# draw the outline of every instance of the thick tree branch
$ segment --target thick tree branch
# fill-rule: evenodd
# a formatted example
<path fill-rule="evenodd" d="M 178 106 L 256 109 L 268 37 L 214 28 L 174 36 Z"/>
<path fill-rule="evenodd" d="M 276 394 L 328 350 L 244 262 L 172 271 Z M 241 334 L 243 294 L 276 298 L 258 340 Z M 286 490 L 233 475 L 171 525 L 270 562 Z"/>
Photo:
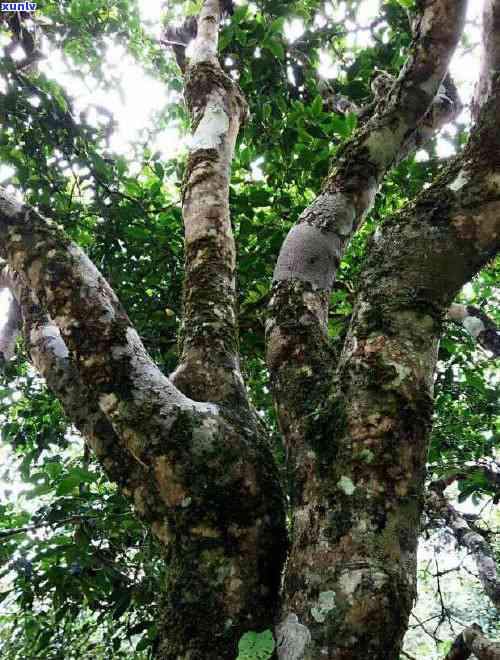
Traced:
<path fill-rule="evenodd" d="M 440 90 L 450 60 L 462 30 L 466 3 L 447 0 L 428 0 L 423 3 L 423 10 L 417 28 L 409 58 L 399 77 L 375 115 L 360 132 L 345 145 L 336 159 L 335 168 L 324 184 L 322 193 L 303 214 L 285 242 L 275 272 L 275 281 L 288 281 L 296 278 L 320 289 L 331 288 L 343 245 L 356 229 L 371 206 L 379 184 L 389 169 L 408 149 L 407 145 L 425 117 L 431 131 L 435 131 L 435 124 L 440 125 L 442 110 L 436 112 L 437 118 L 428 111 L 438 95 L 437 105 L 447 107 L 450 103 L 443 100 Z"/>
<path fill-rule="evenodd" d="M 86 435 L 106 470 L 130 497 L 136 509 L 170 553 L 169 593 L 165 598 L 165 619 L 162 623 L 163 657 L 172 660 L 189 649 L 212 648 L 214 657 L 232 659 L 240 632 L 268 624 L 275 608 L 286 540 L 281 492 L 273 459 L 263 438 L 252 424 L 226 420 L 213 404 L 198 403 L 180 393 L 151 361 L 112 289 L 85 255 L 58 228 L 2 190 L 0 194 L 0 255 L 19 276 L 28 294 L 20 299 L 32 357 L 74 421 Z M 185 599 L 193 583 L 197 585 L 189 606 L 179 611 L 179 590 Z M 196 620 L 211 620 L 211 628 L 192 629 L 194 607 Z"/>
<path fill-rule="evenodd" d="M 438 126 L 446 112 L 429 110 L 434 102 L 442 108 L 449 106 L 439 91 L 463 26 L 466 1 L 428 0 L 421 3 L 422 9 L 408 61 L 384 102 L 379 103 L 375 114 L 341 149 L 320 195 L 303 213 L 283 244 L 275 271 L 268 321 L 266 327 L 268 361 L 280 424 L 285 439 L 289 472 L 293 482 L 292 501 L 295 506 L 292 550 L 288 565 L 284 616 L 291 612 L 299 613 L 300 623 L 311 622 L 312 594 L 303 589 L 302 594 L 292 585 L 304 584 L 303 566 L 325 564 L 329 543 L 319 541 L 328 511 L 335 508 L 326 494 L 319 473 L 328 461 L 323 454 L 329 449 L 317 440 L 324 437 L 331 451 L 329 462 L 334 461 L 344 412 L 337 396 L 329 396 L 333 360 L 328 348 L 327 325 L 330 292 L 341 257 L 350 238 L 362 222 L 387 171 L 418 142 L 417 131 L 430 133 L 434 118 Z M 340 503 L 335 484 L 344 477 L 348 492 L 352 478 L 348 471 L 334 476 L 331 485 L 331 498 Z M 365 647 L 353 647 L 351 657 L 360 657 Z M 411 598 L 406 590 L 407 601 L 400 603 L 402 610 L 408 609 Z M 319 657 L 322 642 L 318 641 L 315 657 Z M 429 336 L 429 347 L 435 346 L 434 337 Z M 384 414 L 376 425 L 384 426 Z M 319 577 L 311 576 L 311 583 L 316 584 Z M 390 657 L 392 650 L 385 648 L 386 657 Z M 353 634 L 346 629 L 346 639 Z M 383 630 L 387 622 L 379 624 Z"/>
<path fill-rule="evenodd" d="M 57 396 L 69 418 L 95 452 L 96 456 L 111 480 L 118 484 L 123 493 L 130 496 L 145 483 L 149 483 L 150 488 L 157 493 L 157 502 L 161 501 L 157 487 L 144 463 L 130 452 L 100 408 L 93 387 L 88 387 L 84 382 L 63 340 L 59 329 L 41 307 L 35 296 L 27 286 L 23 285 L 21 278 L 17 277 L 13 282 L 10 290 L 21 311 L 23 323 L 23 335 L 30 358 L 53 393 Z M 151 507 L 141 512 L 144 518 L 150 522 L 154 532 L 157 526 L 162 532 L 163 510 L 156 511 Z"/>
<path fill-rule="evenodd" d="M 481 310 L 473 306 L 467 306 L 459 304 L 452 304 L 448 311 L 448 318 L 453 321 L 458 323 L 463 326 L 472 337 L 475 340 L 485 349 L 491 352 L 494 357 L 500 357 L 500 331 L 495 322 L 486 314 Z"/>
<path fill-rule="evenodd" d="M 431 517 L 441 517 L 452 532 L 458 544 L 470 552 L 476 564 L 479 578 L 486 593 L 495 607 L 500 610 L 500 580 L 493 552 L 486 540 L 478 533 L 471 529 L 467 521 L 449 502 L 442 491 L 435 487 L 429 492 L 428 503 L 428 509 Z"/>
<path fill-rule="evenodd" d="M 455 184 L 465 162 L 461 159 L 411 207 L 384 223 L 369 242 L 361 289 L 353 312 L 350 329 L 331 389 L 309 426 L 309 446 L 304 455 L 306 475 L 301 506 L 296 510 L 292 551 L 287 564 L 285 583 L 286 616 L 293 612 L 309 629 L 313 639 L 310 657 L 318 657 L 328 644 L 330 620 L 335 622 L 336 646 L 329 658 L 395 657 L 415 595 L 416 551 L 428 439 L 432 416 L 433 382 L 442 321 L 455 294 L 487 262 L 499 247 L 500 227 L 500 168 L 490 171 L 490 161 L 481 161 L 462 187 Z M 314 616 L 321 609 L 335 612 L 331 619 Z M 319 578 L 326 595 L 318 599 L 316 588 Z M 305 566 L 311 567 L 306 580 L 299 581 Z M 379 637 L 379 631 L 393 630 L 394 636 Z M 393 613 L 399 612 L 397 635 Z M 356 630 L 363 630 L 363 636 L 357 637 Z"/>
<path fill-rule="evenodd" d="M 456 98 L 450 90 L 450 102 L 441 88 L 453 52 L 462 31 L 466 2 L 462 0 L 427 0 L 421 4 L 422 13 L 417 22 L 414 39 L 408 60 L 385 100 L 378 104 L 376 113 L 342 148 L 319 196 L 303 213 L 283 244 L 275 271 L 268 322 L 266 327 L 268 359 L 281 427 L 289 447 L 292 473 L 299 483 L 305 478 L 304 471 L 308 470 L 301 437 L 305 434 L 304 423 L 325 397 L 324 386 L 332 359 L 328 349 L 327 324 L 330 293 L 338 265 L 349 239 L 360 225 L 371 207 L 380 184 L 389 169 L 423 139 L 428 138 L 457 107 Z M 303 391 L 314 392 L 313 397 L 303 397 Z M 302 450 L 293 448 L 302 443 Z"/>
<path fill-rule="evenodd" d="M 468 660 L 473 654 L 479 660 L 500 660 L 500 642 L 493 642 L 484 637 L 481 626 L 474 624 L 467 628 L 458 636 L 449 652 L 446 656 L 445 660 Z"/>
<path fill-rule="evenodd" d="M 248 402 L 240 370 L 235 275 L 236 252 L 229 214 L 229 184 L 235 144 L 241 122 L 245 119 L 247 108 L 241 91 L 235 82 L 222 71 L 216 55 L 220 17 L 219 1 L 207 0 L 203 5 L 198 21 L 198 29 L 191 59 L 188 63 L 185 78 L 185 95 L 193 127 L 193 133 L 185 176 L 182 207 L 185 230 L 186 270 L 184 289 L 184 313 L 182 337 L 182 354 L 179 366 L 170 379 L 186 394 L 197 400 L 229 404 L 236 410 L 248 412 Z"/>
<path fill-rule="evenodd" d="M 302 495 L 295 515 L 293 544 L 285 579 L 284 615 L 297 614 L 299 623 L 308 627 L 313 640 L 304 658 L 326 656 L 332 659 L 396 657 L 416 592 L 416 552 L 429 433 L 432 419 L 433 382 L 442 322 L 454 296 L 496 253 L 500 246 L 500 162 L 499 153 L 500 79 L 491 71 L 493 82 L 466 150 L 415 203 L 381 225 L 367 245 L 367 255 L 349 331 L 331 389 L 307 430 L 307 450 L 302 451 Z M 360 190 L 365 190 L 359 177 L 353 177 Z"/>

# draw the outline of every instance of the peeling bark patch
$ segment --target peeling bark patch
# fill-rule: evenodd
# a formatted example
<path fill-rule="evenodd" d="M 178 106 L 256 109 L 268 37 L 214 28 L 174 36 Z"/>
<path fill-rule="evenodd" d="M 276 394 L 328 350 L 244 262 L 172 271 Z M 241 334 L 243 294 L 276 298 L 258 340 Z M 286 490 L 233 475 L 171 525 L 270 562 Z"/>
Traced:
<path fill-rule="evenodd" d="M 397 128 L 393 127 L 384 127 L 377 131 L 372 132 L 368 137 L 365 144 L 369 152 L 371 161 L 377 164 L 380 169 L 384 171 L 393 163 L 396 158 L 402 142 L 402 137 L 409 128 L 401 123 Z"/>
<path fill-rule="evenodd" d="M 346 477 L 347 476 L 342 476 L 339 480 L 337 484 L 340 490 L 341 490 L 348 496 L 352 496 L 355 491 L 356 487 L 350 478 Z"/>
<path fill-rule="evenodd" d="M 457 192 L 461 189 L 467 184 L 469 180 L 465 171 L 461 169 L 456 177 L 452 182 L 448 184 L 448 188 L 452 190 L 453 192 Z"/>
<path fill-rule="evenodd" d="M 55 356 L 62 359 L 69 357 L 69 352 L 67 347 L 62 339 L 60 332 L 58 327 L 54 325 L 45 325 L 41 330 L 41 334 L 44 339 L 54 342 L 52 346 Z"/>
<path fill-rule="evenodd" d="M 190 150 L 192 152 L 201 149 L 217 149 L 222 143 L 225 135 L 229 128 L 229 118 L 222 106 L 214 103 L 207 105 L 207 106 L 200 122 L 192 138 Z"/>

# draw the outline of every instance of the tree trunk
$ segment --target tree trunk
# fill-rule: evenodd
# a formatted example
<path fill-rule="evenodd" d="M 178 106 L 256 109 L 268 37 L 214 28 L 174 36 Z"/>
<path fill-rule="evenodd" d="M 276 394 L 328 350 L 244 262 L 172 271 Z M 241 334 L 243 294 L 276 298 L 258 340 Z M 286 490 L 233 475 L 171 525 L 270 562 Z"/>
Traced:
<path fill-rule="evenodd" d="M 48 220 L 3 191 L 0 195 L 0 253 L 14 274 L 10 287 L 22 316 L 24 338 L 32 360 L 106 470 L 156 536 L 164 549 L 167 574 L 157 626 L 155 657 L 164 660 L 234 660 L 242 633 L 275 626 L 279 660 L 397 660 L 416 592 L 416 551 L 424 493 L 425 462 L 433 409 L 433 381 L 443 321 L 458 290 L 498 251 L 500 232 L 500 78 L 500 2 L 486 0 L 486 52 L 477 96 L 476 125 L 466 150 L 415 203 L 382 224 L 370 240 L 347 337 L 339 355 L 333 353 L 327 338 L 328 306 L 336 271 L 350 238 L 361 225 L 387 172 L 456 111 L 458 102 L 444 110 L 440 87 L 463 25 L 465 0 L 421 0 L 410 57 L 386 98 L 379 99 L 374 115 L 342 148 L 320 194 L 285 240 L 275 271 L 267 330 L 267 355 L 290 477 L 291 545 L 286 564 L 285 500 L 266 431 L 249 402 L 240 367 L 235 271 L 236 253 L 229 215 L 229 180 L 237 134 L 248 110 L 240 88 L 221 68 L 216 55 L 222 7 L 218 0 L 203 1 L 191 58 L 181 57 L 193 134 L 183 191 L 186 261 L 182 350 L 179 366 L 169 379 L 155 366 L 113 291 L 85 254 Z M 484 317 L 475 336 L 497 346 Z M 475 315 L 455 307 L 449 312 L 462 321 Z"/>

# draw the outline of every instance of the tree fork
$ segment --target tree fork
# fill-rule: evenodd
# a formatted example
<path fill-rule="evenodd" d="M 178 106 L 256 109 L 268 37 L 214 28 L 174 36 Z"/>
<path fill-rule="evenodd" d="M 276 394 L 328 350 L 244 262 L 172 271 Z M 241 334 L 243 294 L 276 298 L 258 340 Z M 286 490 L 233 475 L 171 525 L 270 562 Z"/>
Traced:
<path fill-rule="evenodd" d="M 341 149 L 319 195 L 303 213 L 284 241 L 275 270 L 268 320 L 266 326 L 267 358 L 271 376 L 271 384 L 287 449 L 289 472 L 294 482 L 294 502 L 299 508 L 304 504 L 301 492 L 309 474 L 314 471 L 315 453 L 308 440 L 315 433 L 310 430 L 311 422 L 319 413 L 324 418 L 325 387 L 328 388 L 334 366 L 328 344 L 327 327 L 330 294 L 338 266 L 349 241 L 372 206 L 377 191 L 386 173 L 421 140 L 433 134 L 460 107 L 457 97 L 453 103 L 444 102 L 439 93 L 440 86 L 447 73 L 448 65 L 463 28 L 466 1 L 426 0 L 422 6 L 408 60 L 383 103 L 379 104 L 375 114 Z M 302 390 L 308 392 L 307 398 L 301 395 Z"/>
<path fill-rule="evenodd" d="M 311 641 L 297 657 L 342 660 L 368 657 L 378 660 L 397 657 L 415 594 L 416 551 L 423 496 L 423 479 L 432 412 L 433 378 L 443 320 L 455 294 L 499 250 L 500 164 L 497 157 L 485 157 L 498 142 L 498 116 L 500 93 L 493 69 L 487 69 L 492 78 L 481 105 L 481 111 L 465 152 L 414 204 L 379 227 L 367 247 L 368 256 L 347 339 L 328 397 L 307 438 L 308 480 L 303 489 L 303 503 L 295 512 L 292 550 L 287 565 L 284 592 L 283 623 L 279 630 L 286 648 L 288 622 L 291 637 L 298 623 L 308 630 Z"/>

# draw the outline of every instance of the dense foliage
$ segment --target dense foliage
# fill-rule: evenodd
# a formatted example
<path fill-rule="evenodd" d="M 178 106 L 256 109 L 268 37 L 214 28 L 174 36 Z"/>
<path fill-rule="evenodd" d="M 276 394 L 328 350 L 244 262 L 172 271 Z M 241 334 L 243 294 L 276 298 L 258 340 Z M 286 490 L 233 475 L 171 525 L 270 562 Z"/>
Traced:
<path fill-rule="evenodd" d="M 182 306 L 183 249 L 180 204 L 185 153 L 181 145 L 188 124 L 181 97 L 182 80 L 172 54 L 158 42 L 157 27 L 142 20 L 136 0 L 65 0 L 44 3 L 23 29 L 31 31 L 44 56 L 35 71 L 20 70 L 9 46 L 14 36 L 7 21 L 2 22 L 1 42 L 6 52 L 0 63 L 0 178 L 61 225 L 86 250 L 119 295 L 152 356 L 168 374 L 175 367 Z M 60 406 L 28 364 L 21 344 L 14 361 L 5 364 L 1 375 L 0 522 L 0 654 L 10 660 L 41 657 L 46 659 L 146 657 L 154 642 L 155 586 L 163 576 L 156 543 L 101 471 L 65 419 Z M 253 400 L 269 425 L 276 426 L 264 360 L 264 319 L 272 272 L 281 243 L 298 215 L 319 189 L 339 144 L 363 118 L 335 103 L 339 97 L 361 108 L 372 101 L 370 82 L 377 68 L 397 75 L 410 40 L 407 11 L 412 1 L 382 1 L 378 18 L 366 20 L 367 6 L 361 0 L 327 3 L 316 0 L 260 0 L 254 3 L 239 2 L 221 37 L 225 70 L 238 79 L 250 105 L 250 118 L 240 136 L 233 171 L 230 206 L 238 244 L 242 356 Z M 440 348 L 435 421 L 429 460 L 429 479 L 439 479 L 458 471 L 458 498 L 478 510 L 500 499 L 499 487 L 480 470 L 462 468 L 497 464 L 500 444 L 499 380 L 494 361 L 451 322 Z M 332 298 L 329 332 L 334 350 L 346 333 L 367 235 L 429 183 L 445 162 L 438 146 L 442 136 L 400 165 L 387 180 L 371 214 L 347 251 Z M 120 89 L 123 67 L 106 65 L 112 48 L 122 48 L 126 60 L 163 84 L 167 100 L 132 144 L 113 145 L 113 135 L 122 130 L 109 108 L 98 105 L 84 106 L 63 87 L 63 75 L 52 75 L 51 61 L 72 80 L 110 93 Z M 499 625 L 466 581 L 458 591 L 463 603 L 437 602 L 437 614 L 429 629 L 444 643 L 450 634 L 448 616 L 465 624 L 478 619 L 494 637 Z M 499 290 L 500 263 L 493 263 L 462 293 L 462 299 L 481 308 L 500 323 Z M 445 130 L 449 151 L 459 151 L 467 132 L 466 118 Z M 165 23 L 196 10 L 196 3 L 169 0 L 162 16 Z M 435 657 L 436 645 L 427 643 L 420 626 L 409 646 L 421 657 Z M 180 145 L 170 158 L 155 148 L 163 132 L 169 127 Z M 245 640 L 241 657 L 270 657 L 245 655 L 253 644 L 265 651 L 267 640 Z M 434 534 L 431 545 L 453 551 L 443 536 Z M 323 62 L 330 61 L 329 80 L 318 73 Z M 436 571 L 423 565 L 423 586 Z M 281 457 L 280 437 L 275 430 L 276 456 Z M 462 48 L 471 50 L 468 25 Z M 435 623 L 448 624 L 441 633 Z"/>

